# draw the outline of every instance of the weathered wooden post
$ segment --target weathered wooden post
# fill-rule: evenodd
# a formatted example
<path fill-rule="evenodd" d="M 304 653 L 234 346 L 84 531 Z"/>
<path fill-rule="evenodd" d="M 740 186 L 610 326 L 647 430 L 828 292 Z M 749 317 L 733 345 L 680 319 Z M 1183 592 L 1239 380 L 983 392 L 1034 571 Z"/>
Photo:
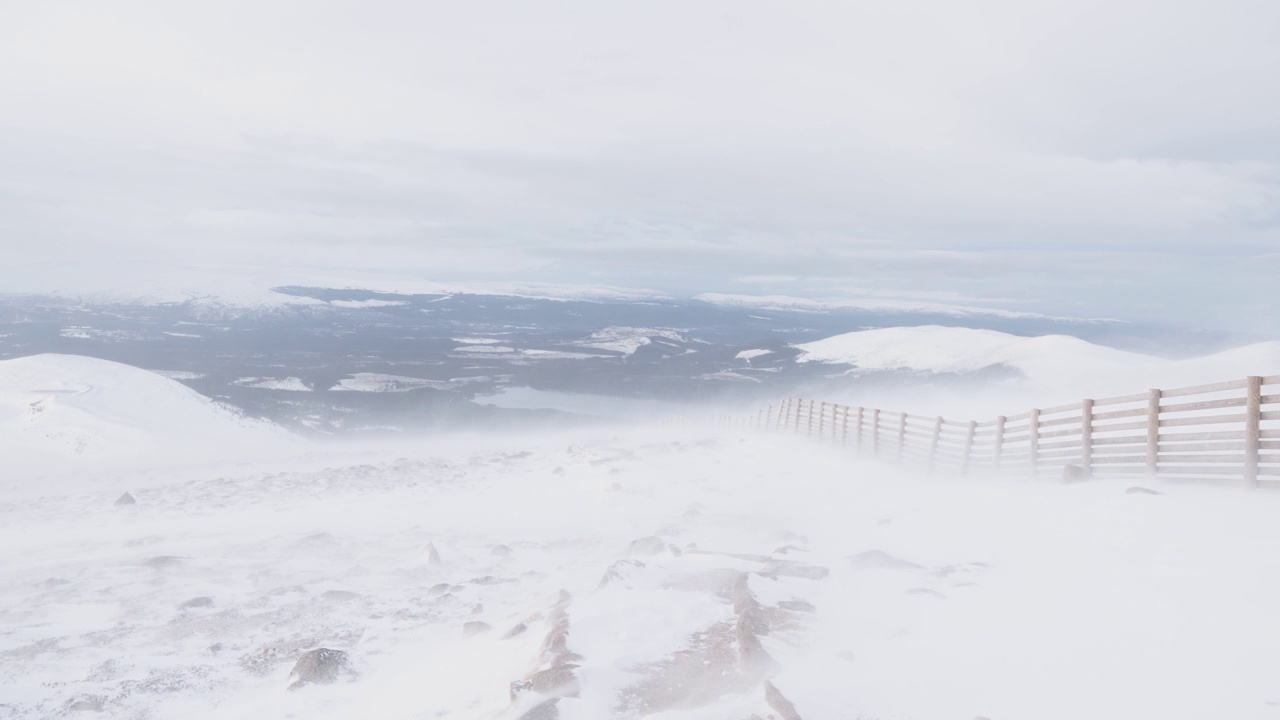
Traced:
<path fill-rule="evenodd" d="M 879 448 L 879 436 L 880 424 L 879 420 L 880 414 L 880 409 L 873 409 L 871 421 L 872 427 L 872 457 L 878 456 Z"/>
<path fill-rule="evenodd" d="M 1260 428 L 1261 416 L 1262 384 L 1263 378 L 1259 376 L 1249 376 L 1246 382 L 1246 414 L 1244 440 L 1245 447 L 1244 460 L 1244 476 L 1245 486 L 1252 489 L 1258 487 L 1258 471 L 1261 433 Z"/>
<path fill-rule="evenodd" d="M 1159 420 L 1162 391 L 1158 389 L 1150 389 L 1148 393 L 1147 423 L 1146 460 L 1146 474 L 1153 477 L 1157 474 L 1159 465 Z"/>
<path fill-rule="evenodd" d="M 1000 472 L 1005 432 L 1006 416 L 998 416 L 996 420 L 995 434 L 993 454 L 993 474 Z"/>
<path fill-rule="evenodd" d="M 896 461 L 901 464 L 903 457 L 905 441 L 907 417 L 907 413 L 901 411 L 897 436 Z"/>
<path fill-rule="evenodd" d="M 864 428 L 864 420 L 865 408 L 858 405 L 856 417 L 855 447 L 857 451 L 861 451 L 863 446 Z"/>
<path fill-rule="evenodd" d="M 935 419 L 934 427 L 929 450 L 928 463 L 928 470 L 931 474 L 935 469 L 936 457 L 940 441 L 941 432 L 943 423 L 943 417 L 938 415 Z"/>
<path fill-rule="evenodd" d="M 843 446 L 847 445 L 849 413 L 849 406 L 843 406 L 841 436 L 841 445 Z"/>
<path fill-rule="evenodd" d="M 817 439 L 821 442 L 823 438 L 827 403 L 824 400 L 820 405 L 817 429 Z"/>
<path fill-rule="evenodd" d="M 1086 476 L 1092 474 L 1092 441 L 1094 400 L 1085 398 L 1082 402 L 1081 427 L 1081 453 L 1080 462 Z"/>
<path fill-rule="evenodd" d="M 804 399 L 797 399 L 795 409 L 795 434 L 799 434 L 801 426 L 800 419 L 804 404 Z"/>
<path fill-rule="evenodd" d="M 1033 478 L 1038 478 L 1039 458 L 1039 423 L 1040 409 L 1031 409 L 1029 419 L 1029 467 Z"/>
<path fill-rule="evenodd" d="M 962 464 L 962 474 L 967 474 L 969 468 L 976 432 L 976 421 L 970 420 L 969 422 Z"/>

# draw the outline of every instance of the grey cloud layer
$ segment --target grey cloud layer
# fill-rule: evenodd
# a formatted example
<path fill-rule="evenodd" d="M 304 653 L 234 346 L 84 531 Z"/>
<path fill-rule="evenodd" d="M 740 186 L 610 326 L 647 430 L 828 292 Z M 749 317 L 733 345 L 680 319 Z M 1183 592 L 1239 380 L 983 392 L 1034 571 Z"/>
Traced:
<path fill-rule="evenodd" d="M 440 279 L 498 278 L 643 286 L 690 294 L 706 291 L 984 298 L 1017 309 L 1159 319 L 1280 332 L 1280 323 L 1238 313 L 1241 303 L 1269 306 L 1280 232 L 1280 96 L 1268 90 L 1280 73 L 1280 7 L 1271 2 L 1141 2 L 1055 3 L 511 3 L 229 3 L 197 9 L 165 3 L 61 4 L 0 9 L 0 90 L 12 110 L 0 133 L 0 237 L 14 263 L 98 258 L 391 270 Z"/>

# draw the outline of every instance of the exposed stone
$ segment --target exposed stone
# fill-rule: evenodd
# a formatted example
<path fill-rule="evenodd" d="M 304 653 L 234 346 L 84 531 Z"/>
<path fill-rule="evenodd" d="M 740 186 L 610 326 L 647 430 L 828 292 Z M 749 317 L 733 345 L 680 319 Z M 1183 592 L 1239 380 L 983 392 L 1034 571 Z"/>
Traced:
<path fill-rule="evenodd" d="M 213 598 L 206 596 L 193 598 L 181 604 L 180 608 L 184 609 L 199 608 L 205 608 L 212 607 L 214 604 Z"/>
<path fill-rule="evenodd" d="M 800 716 L 796 710 L 794 705 L 769 681 L 765 681 L 764 684 L 766 702 L 780 716 L 781 720 L 801 720 Z"/>
<path fill-rule="evenodd" d="M 921 569 L 922 566 L 910 561 L 895 557 L 877 549 L 873 549 L 856 554 L 848 558 L 851 566 L 856 569 L 891 569 L 896 570 Z"/>
<path fill-rule="evenodd" d="M 69 711 L 82 712 L 102 712 L 104 708 L 104 698 L 97 696 L 85 696 L 72 702 L 66 706 Z"/>
<path fill-rule="evenodd" d="M 552 667 L 535 673 L 529 680 L 529 689 L 542 695 L 560 697 L 576 697 L 580 691 L 580 687 L 574 671 L 578 665 L 566 664 Z"/>
<path fill-rule="evenodd" d="M 125 492 L 115 501 L 114 505 L 119 506 L 132 505 L 136 505 L 136 499 L 129 492 Z"/>
<path fill-rule="evenodd" d="M 485 633 L 492 630 L 492 626 L 487 623 L 480 621 L 469 621 L 463 624 L 463 633 L 464 637 L 471 637 Z"/>
<path fill-rule="evenodd" d="M 443 564 L 441 557 L 434 543 L 428 543 L 426 550 L 428 566 L 439 566 Z"/>
<path fill-rule="evenodd" d="M 502 637 L 502 639 L 508 639 L 516 637 L 527 631 L 528 627 L 523 622 L 514 626 L 505 633 Z"/>
<path fill-rule="evenodd" d="M 625 585 L 626 580 L 634 576 L 636 572 L 644 568 L 645 564 L 641 561 L 630 559 L 624 559 L 615 562 L 606 570 L 598 584 L 599 589 L 611 584 L 621 583 Z"/>
<path fill-rule="evenodd" d="M 782 609 L 797 612 L 816 613 L 816 607 L 812 604 L 803 600 L 786 600 L 778 603 L 778 607 Z"/>
<path fill-rule="evenodd" d="M 650 555 L 655 555 L 663 552 L 666 548 L 666 544 L 659 536 L 649 536 L 635 540 L 631 543 L 628 550 L 629 554 Z"/>
<path fill-rule="evenodd" d="M 559 720 L 560 716 L 558 708 L 559 698 L 551 698 L 540 703 L 519 716 L 518 720 Z"/>
<path fill-rule="evenodd" d="M 1079 465 L 1069 464 L 1063 466 L 1061 480 L 1064 483 L 1081 482 L 1092 478 L 1092 473 L 1083 466 Z"/>
<path fill-rule="evenodd" d="M 318 648 L 305 653 L 299 658 L 290 675 L 290 683 L 287 689 L 296 690 L 308 684 L 332 684 L 342 675 L 350 672 L 350 660 L 347 652 L 325 648 Z"/>

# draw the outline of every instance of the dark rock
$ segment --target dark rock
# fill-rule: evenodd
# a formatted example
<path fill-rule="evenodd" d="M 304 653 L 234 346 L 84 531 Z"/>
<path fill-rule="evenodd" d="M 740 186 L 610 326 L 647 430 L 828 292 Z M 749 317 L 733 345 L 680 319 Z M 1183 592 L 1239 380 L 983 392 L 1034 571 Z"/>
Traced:
<path fill-rule="evenodd" d="M 559 720 L 560 716 L 558 708 L 559 698 L 551 698 L 540 703 L 521 715 L 517 720 Z"/>
<path fill-rule="evenodd" d="M 471 637 L 485 633 L 492 630 L 492 626 L 487 623 L 480 621 L 469 621 L 463 624 L 463 633 L 464 637 Z"/>
<path fill-rule="evenodd" d="M 1092 473 L 1084 467 L 1080 465 L 1069 465 L 1063 466 L 1061 481 L 1065 483 L 1081 482 L 1092 478 Z"/>
<path fill-rule="evenodd" d="M 1160 495 L 1160 492 L 1147 488 L 1136 486 L 1130 487 L 1125 490 L 1125 494 L 1135 494 L 1156 495 Z"/>
<path fill-rule="evenodd" d="M 628 550 L 629 554 L 654 555 L 661 553 L 666 549 L 666 544 L 659 536 L 649 536 L 635 540 L 631 543 Z"/>
<path fill-rule="evenodd" d="M 782 609 L 797 612 L 816 613 L 816 607 L 812 604 L 803 600 L 786 600 L 778 603 L 778 607 Z"/>
<path fill-rule="evenodd" d="M 535 673 L 529 680 L 531 690 L 543 695 L 561 697 L 576 697 L 580 689 L 578 681 L 574 671 L 577 665 L 566 664 L 549 668 Z"/>
<path fill-rule="evenodd" d="M 308 684 L 331 684 L 337 681 L 341 675 L 350 673 L 350 659 L 347 652 L 325 648 L 318 648 L 305 653 L 299 658 L 290 675 L 290 683 L 287 689 L 296 690 Z"/>
<path fill-rule="evenodd" d="M 789 701 L 771 682 L 765 680 L 764 685 L 766 703 L 780 716 L 781 720 L 801 720 L 800 716 L 796 710 L 794 704 Z"/>
<path fill-rule="evenodd" d="M 426 550 L 428 565 L 433 566 L 441 566 L 443 563 L 438 551 L 434 545 L 434 543 L 428 543 Z"/>
<path fill-rule="evenodd" d="M 136 499 L 129 492 L 125 492 L 115 501 L 114 505 L 119 506 L 132 505 L 136 505 Z"/>
<path fill-rule="evenodd" d="M 180 605 L 180 609 L 203 608 L 208 608 L 213 606 L 214 602 L 212 598 L 207 596 L 202 596 L 188 600 Z"/>
<path fill-rule="evenodd" d="M 873 549 L 849 557 L 848 559 L 852 567 L 856 569 L 890 569 L 894 570 L 921 569 L 922 566 L 910 561 L 892 556 L 879 550 Z"/>

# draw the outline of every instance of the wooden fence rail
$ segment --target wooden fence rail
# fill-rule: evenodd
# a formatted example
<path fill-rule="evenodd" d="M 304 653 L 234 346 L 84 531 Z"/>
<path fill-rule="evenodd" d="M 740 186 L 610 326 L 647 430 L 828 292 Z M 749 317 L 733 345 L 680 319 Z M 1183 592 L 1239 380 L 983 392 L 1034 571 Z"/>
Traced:
<path fill-rule="evenodd" d="M 750 416 L 718 416 L 717 425 L 728 428 L 749 428 L 806 435 L 820 441 L 855 447 L 860 452 L 926 469 L 1037 477 L 1050 473 L 1101 476 L 1159 476 L 1243 483 L 1246 487 L 1280 486 L 1280 386 L 1279 376 L 1258 376 L 1212 384 L 1083 401 L 981 421 L 959 420 L 797 398 L 788 399 Z"/>

